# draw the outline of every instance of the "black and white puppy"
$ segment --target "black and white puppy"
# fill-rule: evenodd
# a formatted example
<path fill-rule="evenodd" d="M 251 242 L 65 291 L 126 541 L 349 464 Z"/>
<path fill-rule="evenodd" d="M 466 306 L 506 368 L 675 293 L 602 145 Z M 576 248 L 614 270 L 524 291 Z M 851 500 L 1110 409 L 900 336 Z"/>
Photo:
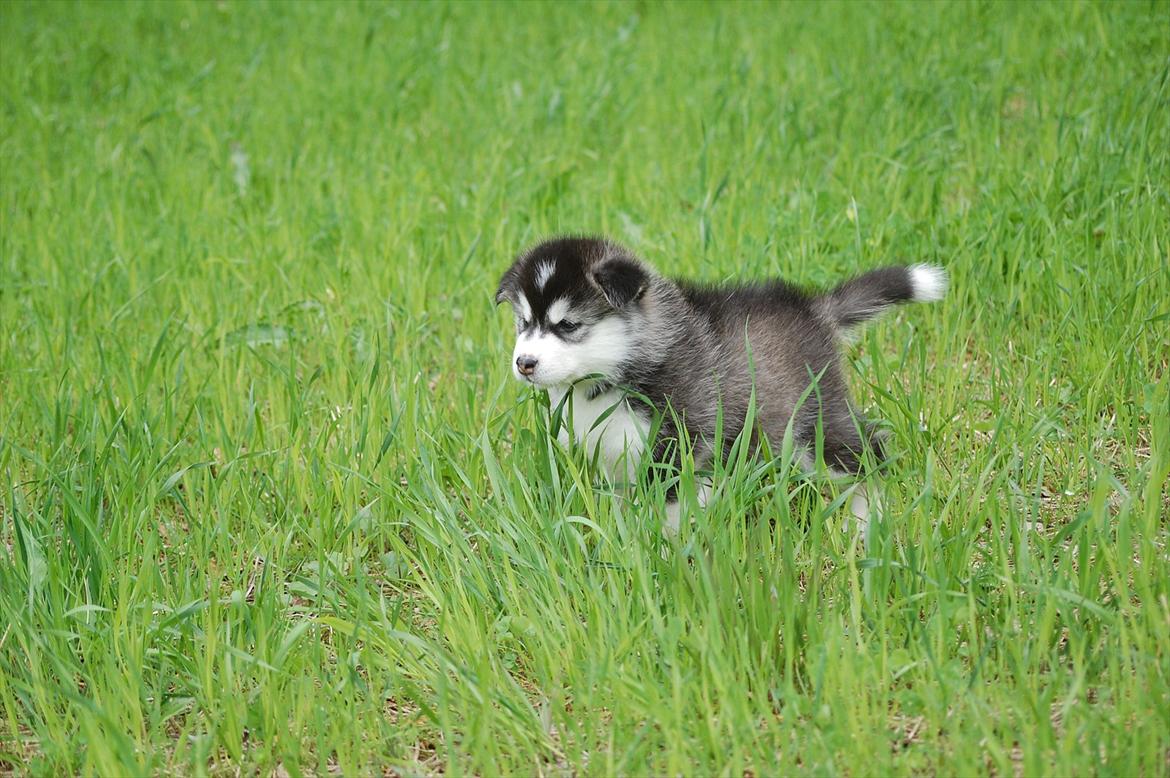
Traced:
<path fill-rule="evenodd" d="M 633 473 L 642 455 L 677 464 L 680 435 L 685 435 L 699 468 L 719 449 L 715 436 L 721 433 L 727 446 L 744 430 L 754 386 L 758 430 L 778 444 L 791 422 L 795 443 L 803 449 L 806 467 L 820 428 L 825 462 L 838 473 L 860 476 L 865 450 L 881 459 L 881 439 L 854 413 L 837 347 L 849 330 L 899 303 L 941 300 L 947 288 L 947 274 L 939 267 L 924 265 L 877 268 L 824 293 L 808 293 L 779 280 L 750 285 L 708 286 L 664 278 L 622 246 L 600 237 L 562 237 L 544 241 L 521 254 L 503 275 L 495 300 L 513 305 L 517 336 L 511 366 L 516 378 L 548 391 L 553 408 L 563 407 L 565 442 L 570 434 L 597 454 L 611 476 Z M 850 508 L 864 527 L 871 508 L 862 483 L 856 486 Z M 680 510 L 672 488 L 666 532 L 677 531 Z M 653 441 L 649 436 L 656 413 L 662 420 Z"/>

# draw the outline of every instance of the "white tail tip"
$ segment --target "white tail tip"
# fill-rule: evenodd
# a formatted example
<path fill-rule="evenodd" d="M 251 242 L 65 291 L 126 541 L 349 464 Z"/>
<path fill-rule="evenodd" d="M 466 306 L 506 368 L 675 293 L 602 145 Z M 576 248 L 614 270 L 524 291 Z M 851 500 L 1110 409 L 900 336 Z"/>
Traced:
<path fill-rule="evenodd" d="M 917 302 L 934 302 L 943 299 L 947 291 L 949 279 L 945 270 L 938 266 L 919 264 L 909 268 L 913 300 Z"/>

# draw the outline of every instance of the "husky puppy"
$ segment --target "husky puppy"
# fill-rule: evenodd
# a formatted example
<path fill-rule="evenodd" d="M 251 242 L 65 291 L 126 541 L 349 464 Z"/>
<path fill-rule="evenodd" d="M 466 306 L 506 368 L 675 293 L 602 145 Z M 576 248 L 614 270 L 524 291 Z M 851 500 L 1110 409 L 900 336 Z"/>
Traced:
<path fill-rule="evenodd" d="M 825 462 L 837 473 L 861 477 L 865 450 L 882 459 L 882 440 L 853 410 L 837 347 L 850 330 L 897 304 L 941 300 L 947 288 L 946 272 L 935 266 L 888 267 L 870 271 L 823 293 L 809 293 L 780 280 L 747 285 L 709 286 L 665 278 L 618 243 L 595 237 L 560 237 L 544 241 L 522 253 L 503 275 L 495 300 L 512 304 L 518 336 L 511 359 L 515 378 L 548 391 L 553 408 L 563 408 L 562 440 L 571 435 L 598 456 L 610 475 L 631 475 L 643 455 L 677 466 L 681 435 L 685 435 L 700 468 L 720 449 L 717 433 L 726 447 L 743 431 L 754 387 L 757 426 L 771 441 L 780 441 L 791 422 L 795 444 L 803 449 L 806 467 L 820 428 Z M 864 528 L 870 508 L 862 483 L 856 484 L 850 508 Z M 678 531 L 679 509 L 675 489 L 671 489 L 666 532 Z M 662 419 L 653 440 L 649 436 L 657 413 Z"/>

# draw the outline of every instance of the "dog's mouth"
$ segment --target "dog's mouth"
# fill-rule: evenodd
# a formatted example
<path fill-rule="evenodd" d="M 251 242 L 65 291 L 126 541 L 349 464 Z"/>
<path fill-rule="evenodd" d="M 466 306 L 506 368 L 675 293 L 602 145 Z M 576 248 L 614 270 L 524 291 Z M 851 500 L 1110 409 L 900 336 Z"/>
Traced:
<path fill-rule="evenodd" d="M 517 378 L 524 383 L 539 388 L 548 388 L 556 384 L 554 382 L 548 382 L 535 375 L 529 375 L 527 376 L 521 375 Z"/>
<path fill-rule="evenodd" d="M 515 379 L 522 383 L 529 384 L 536 386 L 540 386 L 540 378 L 534 373 L 524 374 L 513 365 L 512 373 Z"/>
<path fill-rule="evenodd" d="M 572 383 L 572 379 L 567 380 L 557 377 L 550 377 L 547 372 L 535 371 L 530 374 L 524 374 L 514 368 L 512 372 L 515 378 L 522 383 L 540 389 L 548 389 L 568 383 Z"/>

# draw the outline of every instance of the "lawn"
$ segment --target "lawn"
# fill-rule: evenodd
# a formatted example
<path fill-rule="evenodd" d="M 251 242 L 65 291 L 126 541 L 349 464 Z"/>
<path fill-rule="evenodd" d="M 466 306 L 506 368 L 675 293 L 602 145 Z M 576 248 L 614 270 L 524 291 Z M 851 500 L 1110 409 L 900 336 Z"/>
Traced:
<path fill-rule="evenodd" d="M 1170 2 L 1104 4 L 708 4 L 0 3 L 0 774 L 243 774 L 1165 775 L 1170 764 Z M 512 313 L 492 305 L 497 279 L 519 248 L 555 231 L 606 232 L 666 272 L 714 281 L 782 276 L 818 286 L 885 263 L 936 262 L 950 270 L 953 290 L 942 304 L 899 309 L 848 348 L 849 376 L 863 407 L 887 420 L 893 460 L 870 546 L 848 532 L 843 496 L 776 459 L 744 461 L 719 474 L 717 500 L 673 543 L 662 538 L 662 491 L 606 487 L 584 453 L 550 441 L 547 402 L 509 377 Z"/>

